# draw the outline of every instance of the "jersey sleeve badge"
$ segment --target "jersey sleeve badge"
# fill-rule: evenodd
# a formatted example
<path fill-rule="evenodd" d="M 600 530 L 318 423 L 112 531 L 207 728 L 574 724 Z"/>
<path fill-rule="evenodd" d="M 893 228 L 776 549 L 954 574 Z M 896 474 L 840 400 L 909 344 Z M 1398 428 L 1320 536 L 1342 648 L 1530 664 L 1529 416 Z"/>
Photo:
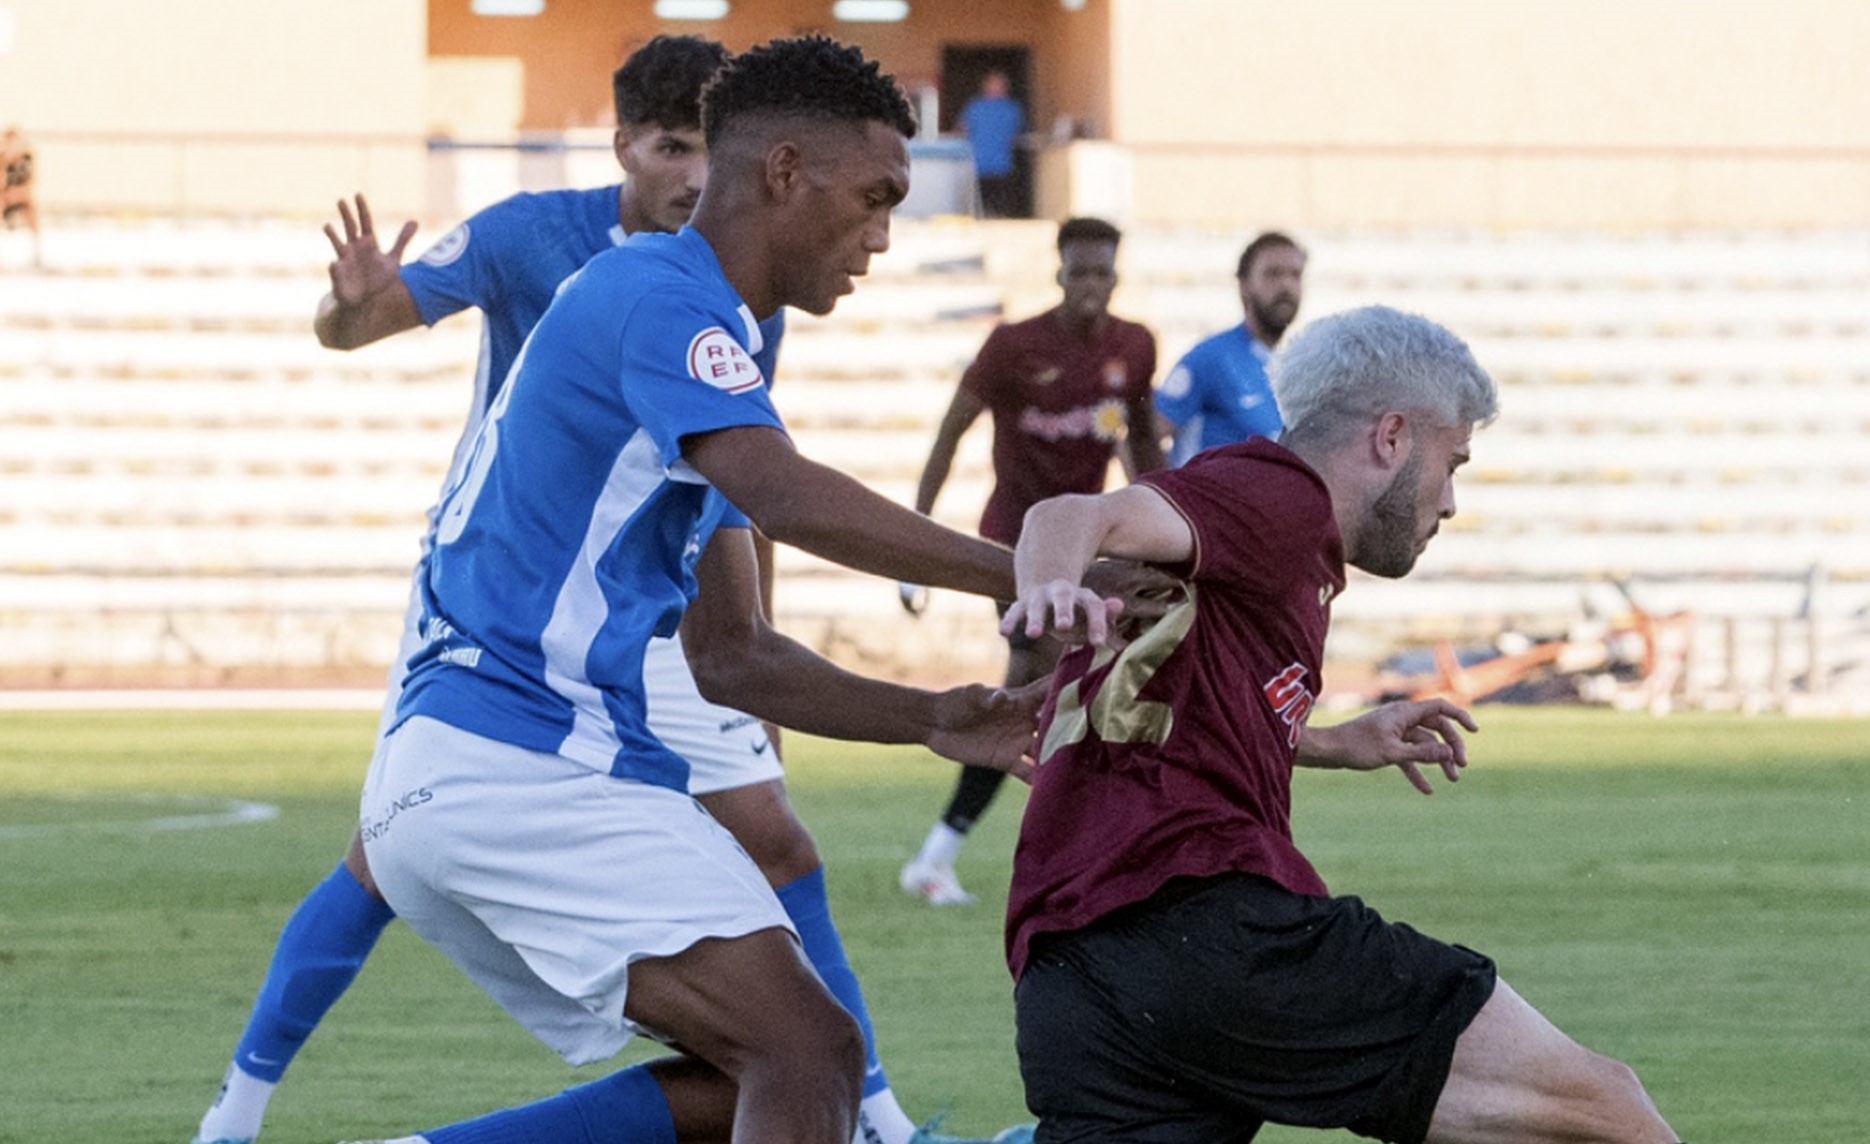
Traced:
<path fill-rule="evenodd" d="M 703 330 L 691 340 L 687 353 L 687 367 L 690 375 L 729 394 L 739 394 L 761 387 L 765 380 L 751 356 L 725 329 L 715 326 Z"/>
<path fill-rule="evenodd" d="M 469 243 L 470 233 L 468 224 L 463 222 L 452 229 L 438 239 L 420 258 L 421 263 L 438 268 L 447 266 L 458 260 L 466 250 Z"/>

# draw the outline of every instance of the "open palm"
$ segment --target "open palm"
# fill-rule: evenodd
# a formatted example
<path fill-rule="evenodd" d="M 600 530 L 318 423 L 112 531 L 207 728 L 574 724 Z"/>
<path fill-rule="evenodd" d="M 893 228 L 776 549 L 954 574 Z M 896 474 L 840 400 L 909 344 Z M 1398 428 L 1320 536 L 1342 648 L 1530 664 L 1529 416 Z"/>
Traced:
<path fill-rule="evenodd" d="M 355 198 L 355 213 L 343 199 L 337 202 L 343 230 L 342 238 L 329 222 L 323 228 L 337 256 L 329 267 L 333 296 L 340 305 L 348 307 L 361 304 L 398 281 L 403 253 L 418 227 L 414 219 L 405 223 L 393 245 L 386 251 L 380 247 L 366 199 L 359 193 Z"/>

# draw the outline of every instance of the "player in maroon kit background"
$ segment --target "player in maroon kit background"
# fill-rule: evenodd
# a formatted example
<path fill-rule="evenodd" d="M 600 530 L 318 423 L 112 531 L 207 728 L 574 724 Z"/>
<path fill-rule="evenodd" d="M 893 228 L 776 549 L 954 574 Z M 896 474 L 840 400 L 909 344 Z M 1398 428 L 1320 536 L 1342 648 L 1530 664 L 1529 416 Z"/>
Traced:
<path fill-rule="evenodd" d="M 1127 447 L 1130 472 L 1146 472 L 1162 467 L 1162 452 L 1153 430 L 1152 381 L 1156 366 L 1156 340 L 1144 326 L 1113 316 L 1108 309 L 1117 281 L 1118 229 L 1102 219 L 1073 218 L 1060 225 L 1057 241 L 1061 264 L 1057 280 L 1064 293 L 1059 306 L 1030 319 L 997 327 L 963 376 L 939 429 L 917 489 L 915 510 L 928 514 L 947 478 L 960 438 L 984 411 L 992 414 L 994 487 L 980 523 L 981 536 L 1011 545 L 1017 541 L 1025 511 L 1043 499 L 1061 494 L 1101 492 L 1112 456 Z M 963 768 L 950 802 L 918 852 L 901 870 L 902 889 L 938 906 L 972 903 L 953 870 L 964 837 L 990 804 L 1004 776 L 987 768 Z M 1050 638 L 1029 639 L 1018 633 L 1010 637 L 1006 685 L 1017 686 L 1045 677 L 1056 663 L 1060 646 Z M 912 612 L 919 610 L 920 588 L 903 585 L 903 601 Z"/>
<path fill-rule="evenodd" d="M 1344 588 L 1346 563 L 1385 578 L 1406 575 L 1454 507 L 1453 474 L 1468 457 L 1471 431 L 1496 413 L 1496 388 L 1458 338 L 1425 319 L 1374 306 L 1319 320 L 1274 361 L 1274 386 L 1286 427 L 1281 438 L 1220 447 L 1114 493 L 1049 500 L 1030 511 L 1014 558 L 1020 594 L 1002 629 L 1080 635 L 1088 641 L 1061 662 L 1041 727 L 1038 767 L 1016 854 L 1006 936 L 1016 988 L 1020 1066 L 1041 1144 L 1071 1141 L 1248 1141 L 1265 1122 L 1346 1129 L 1387 1141 L 1594 1141 L 1660 1144 L 1677 1140 L 1628 1066 L 1579 1047 L 1498 978 L 1489 958 L 1385 921 L 1355 897 L 1333 897 L 1290 837 L 1291 767 L 1398 768 L 1426 794 L 1425 766 L 1459 777 L 1470 716 L 1445 701 L 1393 704 L 1336 728 L 1309 728 L 1332 599 Z M 1186 593 L 1167 615 L 1125 647 L 1114 633 L 1117 609 L 1081 587 L 1082 570 L 1098 555 L 1152 561 L 1186 578 Z"/>

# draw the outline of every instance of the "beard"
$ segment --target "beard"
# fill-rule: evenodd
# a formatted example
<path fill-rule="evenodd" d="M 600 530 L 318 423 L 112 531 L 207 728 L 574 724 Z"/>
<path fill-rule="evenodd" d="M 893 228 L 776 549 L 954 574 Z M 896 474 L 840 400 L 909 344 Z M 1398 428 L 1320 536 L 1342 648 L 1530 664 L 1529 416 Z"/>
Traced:
<path fill-rule="evenodd" d="M 1276 343 L 1294 320 L 1298 307 L 1298 300 L 1290 295 L 1280 295 L 1270 300 L 1251 299 L 1250 305 L 1255 326 L 1265 337 L 1269 344 Z"/>
<path fill-rule="evenodd" d="M 1407 574 L 1417 562 L 1422 529 L 1416 506 L 1419 490 L 1422 459 L 1419 451 L 1412 455 L 1372 505 L 1357 534 L 1354 564 L 1368 573 L 1387 578 L 1399 578 Z"/>

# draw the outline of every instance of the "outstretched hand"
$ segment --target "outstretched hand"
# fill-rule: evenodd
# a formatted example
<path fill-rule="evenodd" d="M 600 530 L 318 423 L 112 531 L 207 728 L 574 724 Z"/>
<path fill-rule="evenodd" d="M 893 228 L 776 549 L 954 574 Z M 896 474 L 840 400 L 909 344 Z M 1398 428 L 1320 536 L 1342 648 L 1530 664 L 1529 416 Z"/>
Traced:
<path fill-rule="evenodd" d="M 356 211 L 343 199 L 337 203 L 343 230 L 342 238 L 329 222 L 322 228 L 337 255 L 329 268 L 333 296 L 341 306 L 352 307 L 360 305 L 400 280 L 400 270 L 403 254 L 418 226 L 414 220 L 407 220 L 388 252 L 380 247 L 366 199 L 361 193 L 355 196 Z"/>
<path fill-rule="evenodd" d="M 1444 699 L 1390 702 L 1353 720 L 1327 728 L 1307 727 L 1301 747 L 1306 763 L 1356 770 L 1373 770 L 1388 766 L 1397 766 L 1416 789 L 1424 794 L 1433 794 L 1433 786 L 1421 768 L 1437 765 L 1449 782 L 1458 781 L 1467 763 L 1466 743 L 1461 731 L 1478 732 L 1478 726 L 1468 711 Z"/>
<path fill-rule="evenodd" d="M 1123 601 L 1106 599 L 1089 589 L 1065 579 L 1057 579 L 1033 587 L 1010 605 L 1000 624 L 1000 632 L 1008 637 L 1021 633 L 1035 639 L 1049 634 L 1067 644 L 1088 643 L 1095 646 L 1104 646 L 1117 640 L 1114 620 L 1124 611 Z M 1084 619 L 1082 627 L 1077 622 L 1081 611 Z"/>
<path fill-rule="evenodd" d="M 1013 690 L 976 684 L 951 689 L 937 697 L 936 728 L 927 743 L 931 751 L 961 763 L 1003 771 L 1030 783 L 1033 769 L 1031 758 L 1039 714 L 1049 681 L 1041 680 Z"/>

